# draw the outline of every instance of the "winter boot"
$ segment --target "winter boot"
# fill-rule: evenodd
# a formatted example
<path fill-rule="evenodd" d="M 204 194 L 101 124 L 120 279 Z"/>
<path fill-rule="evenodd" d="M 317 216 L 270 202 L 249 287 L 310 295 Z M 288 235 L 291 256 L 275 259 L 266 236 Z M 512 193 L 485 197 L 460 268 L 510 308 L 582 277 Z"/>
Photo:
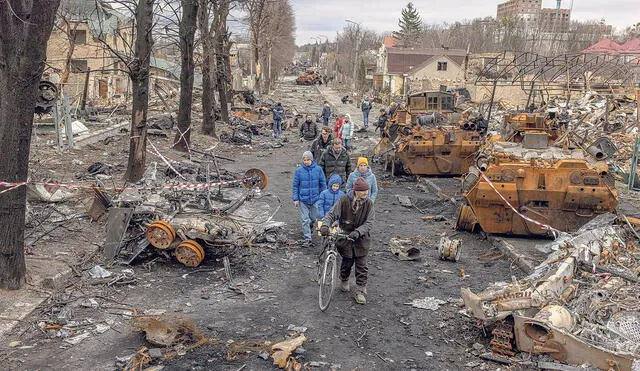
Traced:
<path fill-rule="evenodd" d="M 349 292 L 350 288 L 349 287 L 349 281 L 347 280 L 345 281 L 341 281 L 340 287 L 341 291 L 345 292 Z"/>
<path fill-rule="evenodd" d="M 366 297 L 365 299 L 366 292 L 366 288 L 367 287 L 358 285 L 356 289 L 356 293 L 355 298 L 356 303 L 364 305 L 365 303 L 366 305 Z"/>

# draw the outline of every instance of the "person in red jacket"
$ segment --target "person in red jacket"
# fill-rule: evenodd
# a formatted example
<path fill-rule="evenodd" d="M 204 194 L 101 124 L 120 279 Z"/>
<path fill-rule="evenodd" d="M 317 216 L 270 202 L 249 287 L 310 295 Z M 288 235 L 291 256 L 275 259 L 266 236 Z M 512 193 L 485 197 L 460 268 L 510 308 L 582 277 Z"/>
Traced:
<path fill-rule="evenodd" d="M 335 123 L 333 128 L 334 134 L 334 138 L 342 139 L 342 136 L 341 129 L 344 122 L 344 115 L 342 114 L 336 119 L 336 123 Z"/>

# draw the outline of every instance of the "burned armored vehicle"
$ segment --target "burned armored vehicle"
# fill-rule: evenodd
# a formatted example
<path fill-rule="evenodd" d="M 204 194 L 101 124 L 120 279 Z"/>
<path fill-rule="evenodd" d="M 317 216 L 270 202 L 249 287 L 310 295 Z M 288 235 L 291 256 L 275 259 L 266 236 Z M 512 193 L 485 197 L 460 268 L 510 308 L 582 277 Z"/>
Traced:
<path fill-rule="evenodd" d="M 575 144 L 566 136 L 553 142 L 560 134 L 554 125 L 541 116 L 526 114 L 522 116 L 506 115 L 503 135 L 497 134 L 490 136 L 475 158 L 475 164 L 465 178 L 463 186 L 465 193 L 466 205 L 462 206 L 458 215 L 457 228 L 472 231 L 480 229 L 488 233 L 522 235 L 549 235 L 558 231 L 567 232 L 574 231 L 598 215 L 616 210 L 618 202 L 618 196 L 606 163 L 596 162 L 597 154 L 592 157 Z"/>
<path fill-rule="evenodd" d="M 321 75 L 315 71 L 309 70 L 310 71 L 306 71 L 299 76 L 296 80 L 296 84 L 299 85 L 312 85 L 319 84 L 321 80 Z"/>
<path fill-rule="evenodd" d="M 374 150 L 383 157 L 386 163 L 391 165 L 392 172 L 419 175 L 463 175 L 473 163 L 475 154 L 482 143 L 487 124 L 481 117 L 471 120 L 463 121 L 461 115 L 455 111 L 452 93 L 438 92 L 422 92 L 410 95 L 405 105 L 392 105 L 389 109 L 390 119 L 384 129 L 384 136 Z"/>

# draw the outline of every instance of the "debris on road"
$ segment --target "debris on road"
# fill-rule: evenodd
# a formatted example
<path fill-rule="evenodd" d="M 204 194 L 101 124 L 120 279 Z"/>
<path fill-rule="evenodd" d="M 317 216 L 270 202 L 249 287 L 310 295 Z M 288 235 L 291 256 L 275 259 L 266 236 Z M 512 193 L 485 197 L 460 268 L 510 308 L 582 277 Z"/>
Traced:
<path fill-rule="evenodd" d="M 587 362 L 601 369 L 615 368 L 622 370 L 631 370 L 633 365 L 640 362 L 640 344 L 637 335 L 640 322 L 637 310 L 639 306 L 640 282 L 637 269 L 640 265 L 640 257 L 630 235 L 625 230 L 626 224 L 620 225 L 603 222 L 608 216 L 603 214 L 573 234 L 563 236 L 560 241 L 551 242 L 548 250 L 552 252 L 544 262 L 537 266 L 532 274 L 521 280 L 515 280 L 511 283 L 496 282 L 477 294 L 466 288 L 460 290 L 467 311 L 474 317 L 483 321 L 496 324 L 491 342 L 493 351 L 502 355 L 512 356 L 516 350 L 538 354 L 548 354 L 560 362 L 577 365 Z"/>
<path fill-rule="evenodd" d="M 410 305 L 416 308 L 422 309 L 426 309 L 430 310 L 435 311 L 439 309 L 440 305 L 448 303 L 446 301 L 432 297 L 424 297 L 426 298 L 415 299 L 410 302 L 403 304 Z"/>
<path fill-rule="evenodd" d="M 414 242 L 410 239 L 391 238 L 389 241 L 389 247 L 391 252 L 395 256 L 400 260 L 419 260 L 421 257 L 421 252 L 420 248 L 413 246 Z"/>
<path fill-rule="evenodd" d="M 291 357 L 291 353 L 297 348 L 301 346 L 307 339 L 305 335 L 303 334 L 298 336 L 275 344 L 271 346 L 272 353 L 271 356 L 273 359 L 273 364 L 281 368 L 285 368 L 288 370 L 300 370 L 301 366 L 297 360 L 293 357 Z"/>
<path fill-rule="evenodd" d="M 451 239 L 445 236 L 442 236 L 439 243 L 438 248 L 438 252 L 441 260 L 448 260 L 456 262 L 460 260 L 461 254 L 461 240 L 457 239 Z"/>
<path fill-rule="evenodd" d="M 145 332 L 146 338 L 151 344 L 167 347 L 171 347 L 179 344 L 190 347 L 202 345 L 207 342 L 207 338 L 202 334 L 196 325 L 192 320 L 181 317 L 174 316 L 163 314 L 165 315 L 146 315 L 134 316 L 132 319 L 132 325 L 136 328 Z"/>

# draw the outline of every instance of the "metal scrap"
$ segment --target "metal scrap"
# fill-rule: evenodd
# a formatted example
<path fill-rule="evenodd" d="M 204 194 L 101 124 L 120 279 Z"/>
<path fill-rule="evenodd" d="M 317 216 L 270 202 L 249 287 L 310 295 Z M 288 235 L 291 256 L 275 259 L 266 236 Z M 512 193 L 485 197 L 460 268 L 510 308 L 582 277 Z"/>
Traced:
<path fill-rule="evenodd" d="M 633 365 L 640 363 L 640 311 L 640 288 L 637 269 L 640 265 L 640 253 L 625 240 L 626 236 L 621 226 L 603 222 L 612 218 L 606 215 L 594 220 L 572 235 L 565 234 L 545 249 L 552 252 L 545 261 L 536 267 L 533 273 L 521 280 L 515 280 L 510 283 L 494 283 L 481 292 L 476 294 L 465 288 L 460 289 L 467 313 L 488 323 L 497 323 L 500 330 L 492 339 L 492 349 L 502 355 L 511 348 L 535 354 L 548 354 L 560 362 L 579 365 L 586 361 L 601 369 L 631 370 Z"/>

